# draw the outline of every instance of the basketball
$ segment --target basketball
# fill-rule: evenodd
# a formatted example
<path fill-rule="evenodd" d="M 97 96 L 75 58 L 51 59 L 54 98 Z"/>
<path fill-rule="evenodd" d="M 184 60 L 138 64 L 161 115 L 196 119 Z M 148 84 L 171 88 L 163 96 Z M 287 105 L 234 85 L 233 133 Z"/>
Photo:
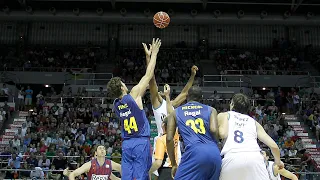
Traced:
<path fill-rule="evenodd" d="M 165 12 L 159 11 L 161 12 L 158 12 L 154 15 L 153 20 L 154 25 L 158 28 L 162 29 L 167 27 L 168 26 L 170 22 L 170 18 L 168 14 Z"/>

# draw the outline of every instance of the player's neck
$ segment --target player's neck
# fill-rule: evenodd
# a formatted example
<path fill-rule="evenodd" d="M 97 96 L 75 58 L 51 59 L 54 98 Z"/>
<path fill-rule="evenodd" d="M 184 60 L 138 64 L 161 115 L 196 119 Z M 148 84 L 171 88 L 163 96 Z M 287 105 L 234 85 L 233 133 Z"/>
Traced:
<path fill-rule="evenodd" d="M 99 165 L 102 166 L 103 165 L 105 161 L 105 157 L 98 157 L 96 158 Z"/>

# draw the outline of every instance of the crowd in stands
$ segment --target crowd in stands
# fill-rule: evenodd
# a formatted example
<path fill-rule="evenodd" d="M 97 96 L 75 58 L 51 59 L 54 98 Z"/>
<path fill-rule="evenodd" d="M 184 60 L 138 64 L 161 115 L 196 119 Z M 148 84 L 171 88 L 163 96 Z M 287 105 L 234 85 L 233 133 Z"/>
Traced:
<path fill-rule="evenodd" d="M 26 119 L 26 121 L 15 135 L 9 146 L 1 154 L 1 168 L 24 169 L 31 169 L 32 171 L 20 172 L 19 176 L 23 177 L 38 176 L 44 175 L 53 179 L 62 179 L 62 171 L 56 172 L 44 173 L 41 169 L 62 170 L 68 167 L 74 169 L 90 159 L 92 155 L 91 151 L 96 144 L 104 144 L 107 148 L 107 155 L 117 162 L 121 161 L 121 134 L 119 122 L 112 110 L 112 101 L 105 98 L 107 96 L 101 87 L 99 92 L 89 92 L 84 88 L 79 88 L 75 94 L 70 87 L 66 92 L 57 93 L 53 87 L 49 93 L 44 94 L 40 91 L 36 96 L 28 86 L 27 90 L 21 89 L 19 94 L 25 98 L 28 95 L 36 99 L 35 106 Z M 277 89 L 273 89 L 261 91 L 256 90 L 251 94 L 247 94 L 254 102 L 250 115 L 263 125 L 266 131 L 278 144 L 281 150 L 281 157 L 284 158 L 284 162 L 292 165 L 285 168 L 294 171 L 308 171 L 311 160 L 305 150 L 300 138 L 297 137 L 291 126 L 286 123 L 283 113 L 292 114 L 292 113 L 303 114 L 307 121 L 312 119 L 309 124 L 318 134 L 320 129 L 317 123 L 320 119 L 318 113 L 319 106 L 317 94 L 313 93 L 309 96 L 304 90 L 300 90 L 293 88 L 286 91 L 279 87 Z M 211 99 L 204 102 L 216 108 L 218 112 L 227 111 L 229 107 L 229 99 L 220 94 L 215 91 Z M 144 100 L 147 117 L 153 119 L 148 91 Z M 17 176 L 16 171 L 7 171 L 6 177 L 11 178 Z M 21 110 L 28 110 L 32 106 L 27 106 L 23 103 L 19 105 Z M 302 100 L 308 99 L 313 100 L 308 104 L 301 104 Z M 6 115 L 8 109 L 7 105 L 1 109 Z M 59 106 L 62 98 L 63 106 Z M 94 98 L 81 98 L 91 96 Z M 174 91 L 173 96 L 178 95 Z M 48 106 L 51 102 L 52 106 Z"/>
<path fill-rule="evenodd" d="M 180 85 L 186 84 L 190 75 L 190 68 L 194 65 L 199 65 L 200 61 L 200 56 L 198 52 L 194 49 L 184 48 L 174 48 L 170 49 L 162 49 L 159 53 L 157 59 L 157 64 L 155 72 L 155 75 L 157 83 L 177 83 Z M 113 71 L 113 75 L 122 77 L 126 83 L 137 83 L 141 78 L 144 74 L 146 67 L 145 52 L 141 49 L 125 49 L 119 54 L 123 54 L 119 58 L 115 68 Z M 201 71 L 197 72 L 197 76 L 201 76 Z"/>
<path fill-rule="evenodd" d="M 2 157 L 2 167 L 12 168 L 14 169 L 18 168 L 35 170 L 37 172 L 36 168 L 56 170 L 62 170 L 68 167 L 73 169 L 89 160 L 92 155 L 91 151 L 96 144 L 102 144 L 106 146 L 107 150 L 107 155 L 111 157 L 115 162 L 120 162 L 121 152 L 121 147 L 120 126 L 118 121 L 111 109 L 111 101 L 105 100 L 103 105 L 101 105 L 101 98 L 96 98 L 84 99 L 81 97 L 89 93 L 82 87 L 77 94 L 72 94 L 72 90 L 64 94 L 66 98 L 64 97 L 63 106 L 59 106 L 57 99 L 45 97 L 52 97 L 55 88 L 51 88 L 53 92 L 43 96 L 40 91 L 36 98 L 35 106 L 26 119 L 26 123 L 22 123 L 22 128 L 15 134 L 14 138 L 9 145 L 1 155 L 9 155 L 6 157 Z M 62 172 L 53 172 L 45 175 L 54 179 L 61 179 Z M 20 173 L 20 176 L 30 177 L 30 171 Z M 10 178 L 16 176 L 15 172 L 7 172 L 7 177 Z M 30 107 L 22 105 L 21 109 L 28 110 Z M 103 91 L 100 90 L 99 97 L 103 97 Z M 77 157 L 69 157 L 65 158 L 65 156 L 79 156 Z M 48 104 L 53 103 L 51 107 Z"/>
<path fill-rule="evenodd" d="M 305 73 L 303 72 L 299 72 L 299 66 L 301 59 L 298 52 L 295 40 L 288 41 L 283 38 L 279 39 L 279 40 L 275 38 L 273 42 L 273 48 L 268 50 L 252 50 L 228 49 L 219 49 L 210 51 L 209 58 L 214 60 L 217 66 L 217 70 L 222 74 L 240 74 L 277 75 L 289 75 L 293 74 L 296 75 Z"/>
<path fill-rule="evenodd" d="M 21 52 L 14 48 L 1 48 L 0 53 L 0 63 L 1 67 L 5 70 L 44 71 L 66 71 L 70 68 L 74 69 L 81 68 L 89 69 L 90 71 L 94 71 L 98 63 L 102 61 L 106 58 L 105 53 L 101 52 L 99 48 L 94 48 L 90 47 L 78 48 L 63 48 L 31 47 Z"/>
<path fill-rule="evenodd" d="M 222 74 L 250 74 L 267 75 L 265 74 L 272 75 L 285 75 L 290 74 L 294 71 L 298 71 L 299 63 L 299 58 L 291 53 L 290 51 L 281 52 L 277 51 L 265 52 L 252 51 L 244 50 L 246 51 L 235 50 L 219 49 L 212 52 L 212 57 L 217 65 L 217 70 Z M 303 72 L 294 72 L 298 74 Z"/>

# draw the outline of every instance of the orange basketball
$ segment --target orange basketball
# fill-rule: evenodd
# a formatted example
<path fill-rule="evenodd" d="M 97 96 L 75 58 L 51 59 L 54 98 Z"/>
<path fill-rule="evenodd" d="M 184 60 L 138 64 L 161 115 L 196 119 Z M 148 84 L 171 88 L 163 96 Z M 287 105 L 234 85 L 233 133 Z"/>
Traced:
<path fill-rule="evenodd" d="M 165 12 L 159 11 L 161 12 L 156 13 L 153 18 L 153 22 L 156 27 L 161 29 L 165 28 L 169 25 L 170 21 L 170 19 L 169 15 Z"/>

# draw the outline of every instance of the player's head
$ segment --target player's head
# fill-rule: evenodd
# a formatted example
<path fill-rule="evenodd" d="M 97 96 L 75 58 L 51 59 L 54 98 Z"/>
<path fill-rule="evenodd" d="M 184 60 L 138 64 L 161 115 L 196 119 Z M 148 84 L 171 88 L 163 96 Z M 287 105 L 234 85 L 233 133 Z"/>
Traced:
<path fill-rule="evenodd" d="M 202 100 L 203 96 L 202 89 L 198 86 L 193 86 L 189 89 L 188 93 L 187 98 L 188 103 L 190 101 L 195 101 L 200 102 Z"/>
<path fill-rule="evenodd" d="M 237 93 L 239 94 L 236 94 L 232 97 L 230 105 L 230 110 L 235 111 L 239 113 L 246 114 L 250 111 L 251 105 L 250 107 L 250 102 L 247 96 L 241 93 Z"/>
<path fill-rule="evenodd" d="M 120 77 L 114 77 L 112 78 L 111 78 L 107 85 L 107 91 L 110 97 L 114 98 L 118 98 L 127 93 L 128 91 L 128 89 L 124 83 L 122 82 Z"/>
<path fill-rule="evenodd" d="M 270 153 L 269 150 L 265 149 L 263 149 L 260 151 L 262 155 L 263 156 L 265 161 L 268 161 L 270 157 Z"/>
<path fill-rule="evenodd" d="M 105 157 L 106 155 L 106 150 L 105 146 L 101 145 L 98 145 L 94 148 L 96 148 L 94 154 L 95 157 Z"/>

